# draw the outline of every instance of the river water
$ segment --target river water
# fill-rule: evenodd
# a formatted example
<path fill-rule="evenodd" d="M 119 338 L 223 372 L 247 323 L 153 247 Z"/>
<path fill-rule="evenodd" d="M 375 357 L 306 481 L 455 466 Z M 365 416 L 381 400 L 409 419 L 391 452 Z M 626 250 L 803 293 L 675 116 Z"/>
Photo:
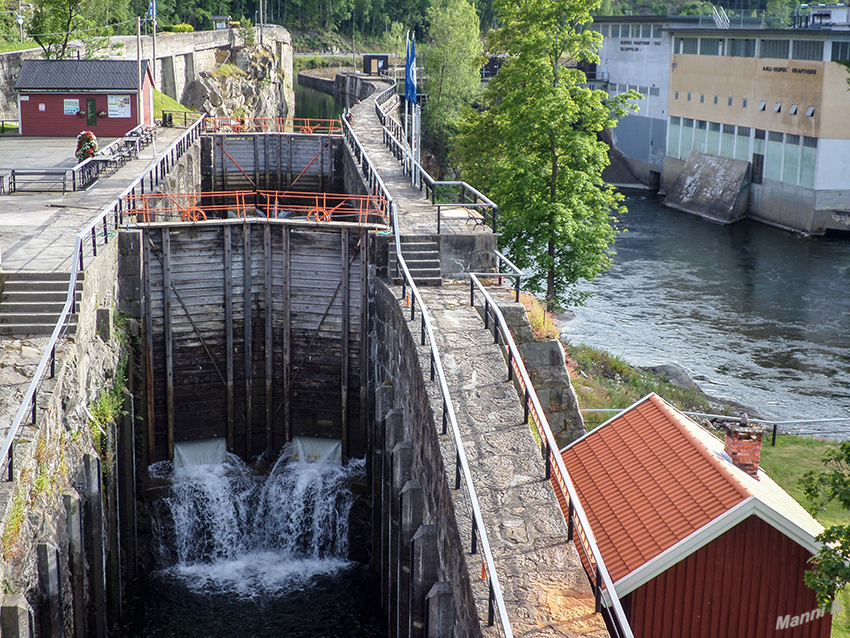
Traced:
<path fill-rule="evenodd" d="M 601 347 L 635 365 L 646 366 L 674 363 L 682 366 L 707 394 L 749 406 L 763 417 L 776 420 L 818 419 L 850 417 L 850 239 L 806 238 L 747 220 L 730 226 L 721 226 L 685 213 L 664 208 L 656 196 L 628 196 L 626 203 L 630 211 L 620 225 L 628 230 L 617 238 L 614 267 L 584 288 L 594 293 L 585 307 L 574 309 L 575 319 L 561 322 L 562 336 L 568 340 Z M 838 423 L 780 425 L 782 431 L 850 439 L 850 420 Z"/>

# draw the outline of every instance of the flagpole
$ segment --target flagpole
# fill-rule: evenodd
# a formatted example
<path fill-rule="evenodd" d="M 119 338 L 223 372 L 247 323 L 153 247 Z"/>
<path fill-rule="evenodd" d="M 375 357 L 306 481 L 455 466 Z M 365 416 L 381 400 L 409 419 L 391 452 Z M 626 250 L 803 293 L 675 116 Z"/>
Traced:
<path fill-rule="evenodd" d="M 403 124 L 404 138 L 403 142 L 405 154 L 404 159 L 404 168 L 407 169 L 408 161 L 407 157 L 408 155 L 407 147 L 408 143 L 408 103 L 410 64 L 410 45 L 409 30 L 406 34 L 406 45 L 405 68 L 405 82 L 404 103 L 405 107 L 404 112 L 404 120 Z"/>

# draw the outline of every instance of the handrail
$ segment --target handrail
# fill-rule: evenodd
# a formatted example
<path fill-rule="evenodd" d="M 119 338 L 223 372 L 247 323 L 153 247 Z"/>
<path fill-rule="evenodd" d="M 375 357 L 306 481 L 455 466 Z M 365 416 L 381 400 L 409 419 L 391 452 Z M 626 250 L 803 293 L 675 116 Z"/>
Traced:
<path fill-rule="evenodd" d="M 85 260 L 90 239 L 91 255 L 96 257 L 101 225 L 104 245 L 109 243 L 110 231 L 114 234 L 122 224 L 124 197 L 139 188 L 143 192 L 147 178 L 152 188 L 160 183 L 168 171 L 169 162 L 172 166 L 198 137 L 203 118 L 201 118 L 167 148 L 159 159 L 154 163 L 115 199 L 104 207 L 78 234 L 75 240 L 67 298 L 35 373 L 0 449 L 0 477 L 7 469 L 6 480 L 13 481 L 13 467 L 12 458 L 13 446 L 25 417 L 30 412 L 33 426 L 36 424 L 37 408 L 37 393 L 45 377 L 45 372 L 49 364 L 51 379 L 54 375 L 57 341 L 67 328 L 67 323 L 71 315 L 76 312 L 76 289 L 78 273 L 85 271 Z"/>
<path fill-rule="evenodd" d="M 546 478 L 550 481 L 553 465 L 555 470 L 555 482 L 567 502 L 568 510 L 568 540 L 573 540 L 574 522 L 573 517 L 578 519 L 579 546 L 583 551 L 587 560 L 586 570 L 595 572 L 593 576 L 588 574 L 595 591 L 598 612 L 601 606 L 609 610 L 610 625 L 621 638 L 635 638 L 599 549 L 585 512 L 562 458 L 557 443 L 517 347 L 501 311 L 475 274 L 470 272 L 471 306 L 475 304 L 475 292 L 476 286 L 485 299 L 484 317 L 485 328 L 489 329 L 488 325 L 489 313 L 493 312 L 494 324 L 494 333 L 498 330 L 506 350 L 509 372 L 508 380 L 512 380 L 513 371 L 519 376 L 518 381 L 524 392 L 524 409 L 527 421 L 531 415 L 545 447 L 546 461 Z M 609 606 L 602 605 L 602 597 L 607 597 Z M 600 579 L 605 589 L 600 586 Z"/>
<path fill-rule="evenodd" d="M 401 125 L 384 111 L 383 106 L 395 95 L 395 84 L 381 93 L 376 98 L 376 113 L 382 126 L 384 144 L 389 147 L 397 159 L 401 160 L 404 174 L 412 176 L 413 184 L 424 190 L 427 198 L 429 190 L 432 203 L 437 209 L 437 235 L 441 230 L 441 207 L 461 205 L 468 207 L 490 210 L 490 223 L 493 233 L 497 232 L 497 205 L 479 191 L 464 181 L 437 181 L 413 158 L 407 145 L 400 140 L 403 135 Z M 437 204 L 437 189 L 441 186 L 461 188 L 460 202 L 443 204 Z M 472 201 L 467 200 L 467 193 L 472 196 Z"/>
<path fill-rule="evenodd" d="M 502 285 L 503 278 L 514 278 L 515 301 L 519 303 L 521 280 L 524 273 L 504 255 L 496 249 L 492 251 L 497 257 L 497 267 L 496 272 L 478 272 L 472 273 L 479 277 L 498 278 L 498 284 Z M 502 262 L 504 262 L 508 267 L 514 271 L 513 273 L 507 273 L 502 271 Z"/>
<path fill-rule="evenodd" d="M 234 133 L 239 134 L 260 132 L 265 133 L 269 132 L 332 135 L 339 135 L 341 132 L 340 119 L 334 119 L 273 117 L 206 117 L 205 132 L 210 133 Z"/>
<path fill-rule="evenodd" d="M 498 613 L 500 633 L 504 633 L 505 638 L 513 638 L 513 635 L 493 557 L 458 425 L 427 308 L 411 275 L 402 253 L 396 204 L 347 121 L 343 118 L 343 126 L 346 142 L 357 146 L 352 150 L 362 166 L 366 166 L 371 173 L 365 176 L 373 189 L 380 190 L 389 203 L 394 235 L 397 261 L 402 279 L 402 299 L 406 298 L 406 289 L 408 285 L 413 299 L 411 306 L 411 321 L 415 320 L 415 307 L 419 305 L 421 317 L 421 346 L 425 345 L 426 334 L 430 345 L 432 376 L 436 375 L 443 402 L 443 435 L 450 422 L 456 451 L 456 490 L 460 487 L 461 473 L 472 509 L 472 554 L 476 553 L 477 544 L 475 534 L 479 535 L 489 581 L 488 625 L 492 625 Z"/>

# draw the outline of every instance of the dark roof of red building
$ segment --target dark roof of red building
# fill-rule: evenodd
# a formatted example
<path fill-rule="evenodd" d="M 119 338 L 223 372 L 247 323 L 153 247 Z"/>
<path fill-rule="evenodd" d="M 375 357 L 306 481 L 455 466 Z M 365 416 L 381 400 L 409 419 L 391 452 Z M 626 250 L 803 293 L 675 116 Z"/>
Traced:
<path fill-rule="evenodd" d="M 138 77 L 137 62 L 133 60 L 24 60 L 14 90 L 35 90 L 76 91 L 99 90 L 136 91 L 138 87 Z M 148 61 L 142 61 L 142 76 L 148 73 Z"/>
<path fill-rule="evenodd" d="M 814 537 L 823 529 L 808 513 L 760 470 L 758 481 L 735 467 L 724 451 L 723 443 L 654 393 L 650 395 L 563 450 L 562 457 L 577 490 L 608 571 L 615 583 L 639 571 L 647 573 L 619 592 L 621 596 L 650 575 L 661 571 L 749 515 L 758 515 L 814 552 Z"/>

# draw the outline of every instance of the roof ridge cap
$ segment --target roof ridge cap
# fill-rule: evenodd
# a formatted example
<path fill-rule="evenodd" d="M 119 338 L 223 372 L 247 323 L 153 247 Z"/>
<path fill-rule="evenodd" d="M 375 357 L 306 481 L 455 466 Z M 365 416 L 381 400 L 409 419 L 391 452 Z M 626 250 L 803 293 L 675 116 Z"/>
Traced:
<path fill-rule="evenodd" d="M 689 418 L 661 397 L 653 393 L 650 399 L 661 410 L 667 414 L 671 421 L 687 439 L 692 446 L 717 469 L 724 478 L 745 498 L 756 496 L 726 463 L 717 457 L 693 432 L 689 423 L 698 428 L 701 426 Z"/>

